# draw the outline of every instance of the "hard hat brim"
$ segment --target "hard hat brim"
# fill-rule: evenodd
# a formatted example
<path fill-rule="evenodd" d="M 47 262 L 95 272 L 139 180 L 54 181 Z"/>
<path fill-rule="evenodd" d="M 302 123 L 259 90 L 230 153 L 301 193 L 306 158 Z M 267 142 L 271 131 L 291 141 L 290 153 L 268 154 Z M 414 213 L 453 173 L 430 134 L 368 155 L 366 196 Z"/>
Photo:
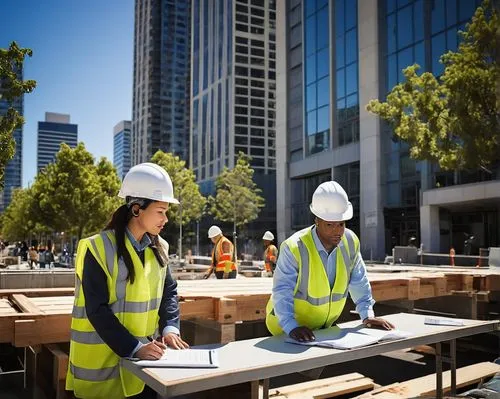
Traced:
<path fill-rule="evenodd" d="M 310 210 L 314 215 L 323 220 L 330 222 L 342 221 L 346 221 L 352 219 L 353 215 L 353 209 L 352 205 L 349 201 L 348 204 L 346 211 L 342 213 L 332 213 L 322 212 L 314 209 L 314 208 L 311 203 L 310 208 Z"/>
<path fill-rule="evenodd" d="M 176 199 L 172 197 L 164 196 L 158 196 L 152 195 L 148 196 L 144 196 L 144 194 L 137 193 L 137 195 L 133 195 L 133 193 L 127 193 L 127 195 L 126 195 L 120 190 L 117 196 L 124 199 L 128 196 L 135 196 L 139 198 L 144 198 L 149 199 L 154 201 L 171 203 L 172 204 L 180 204 L 180 202 Z"/>

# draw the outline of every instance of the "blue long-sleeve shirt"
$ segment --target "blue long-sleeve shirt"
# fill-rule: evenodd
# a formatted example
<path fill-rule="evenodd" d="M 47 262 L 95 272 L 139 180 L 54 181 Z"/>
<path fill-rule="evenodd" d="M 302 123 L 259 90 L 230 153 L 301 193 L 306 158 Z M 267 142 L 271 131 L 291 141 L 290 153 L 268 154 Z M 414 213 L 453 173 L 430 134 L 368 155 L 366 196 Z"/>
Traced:
<path fill-rule="evenodd" d="M 142 345 L 119 321 L 108 306 L 109 294 L 106 282 L 106 275 L 91 252 L 87 251 L 85 256 L 82 286 L 85 297 L 87 317 L 105 343 L 117 354 L 122 357 L 133 356 Z M 177 298 L 177 284 L 168 270 L 159 311 L 159 328 L 164 335 L 170 332 L 179 334 L 180 319 Z M 146 233 L 141 242 L 137 242 L 131 233 L 127 229 L 127 235 L 140 258 L 144 262 L 144 251 L 152 242 Z"/>
<path fill-rule="evenodd" d="M 278 318 L 280 325 L 285 333 L 289 334 L 294 328 L 299 327 L 294 315 L 294 291 L 298 277 L 298 263 L 286 244 L 281 247 L 274 274 L 272 295 L 275 314 Z M 372 296 L 371 287 L 367 277 L 365 264 L 359 251 L 354 261 L 354 266 L 350 275 L 348 289 L 351 297 L 356 306 L 356 310 L 362 320 L 368 317 L 374 317 L 373 306 L 375 302 Z M 324 247 L 319 238 L 316 231 L 315 225 L 312 229 L 312 236 L 316 247 L 318 251 L 327 274 L 331 288 L 333 288 L 336 274 L 336 263 L 338 246 L 329 253 Z"/>

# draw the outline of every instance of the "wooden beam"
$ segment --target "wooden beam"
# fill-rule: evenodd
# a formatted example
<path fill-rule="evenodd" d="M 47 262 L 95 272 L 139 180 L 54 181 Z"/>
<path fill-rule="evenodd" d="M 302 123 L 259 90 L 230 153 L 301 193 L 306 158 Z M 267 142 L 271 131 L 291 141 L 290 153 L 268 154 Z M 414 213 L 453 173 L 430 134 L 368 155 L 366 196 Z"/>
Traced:
<path fill-rule="evenodd" d="M 35 304 L 28 298 L 24 295 L 19 294 L 15 294 L 11 296 L 12 300 L 12 302 L 18 306 L 22 312 L 26 313 L 30 313 L 36 315 L 37 313 L 41 315 L 45 313 Z"/>
<path fill-rule="evenodd" d="M 45 317 L 36 319 L 18 320 L 14 321 L 14 346 L 19 347 L 24 347 L 39 344 L 43 344 L 63 342 L 68 342 L 70 339 L 71 313 L 67 315 L 53 315 L 49 317 Z"/>

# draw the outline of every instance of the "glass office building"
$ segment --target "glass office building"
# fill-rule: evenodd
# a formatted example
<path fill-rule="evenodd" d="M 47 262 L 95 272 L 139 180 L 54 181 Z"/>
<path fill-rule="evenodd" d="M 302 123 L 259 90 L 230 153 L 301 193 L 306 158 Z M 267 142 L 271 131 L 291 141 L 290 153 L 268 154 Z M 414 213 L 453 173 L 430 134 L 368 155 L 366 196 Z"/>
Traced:
<path fill-rule="evenodd" d="M 190 74 L 189 70 L 190 60 L 190 0 L 136 0 L 135 5 L 134 65 L 133 86 L 132 137 L 131 149 L 132 153 L 132 165 L 149 161 L 158 150 L 174 153 L 187 161 L 189 154 L 189 84 Z"/>
<path fill-rule="evenodd" d="M 113 132 L 113 164 L 117 171 L 119 178 L 123 179 L 131 166 L 131 155 L 130 151 L 131 143 L 131 121 L 126 121 L 124 120 L 115 125 Z"/>
<path fill-rule="evenodd" d="M 373 98 L 384 98 L 391 89 L 403 79 L 402 69 L 417 62 L 423 71 L 432 71 L 436 76 L 444 72 L 438 58 L 448 50 L 456 50 L 459 43 L 458 30 L 464 29 L 480 2 L 475 0 L 367 0 L 359 1 L 337 0 L 293 0 L 277 4 L 277 47 L 286 49 L 286 55 L 277 60 L 277 156 L 277 207 L 278 237 L 280 241 L 293 232 L 310 225 L 313 220 L 308 208 L 313 192 L 319 183 L 332 179 L 339 181 L 347 191 L 355 210 L 355 216 L 347 225 L 360 235 L 363 255 L 381 260 L 396 245 L 407 245 L 410 238 L 415 236 L 425 250 L 447 252 L 452 244 L 459 253 L 463 250 L 463 235 L 475 235 L 477 248 L 498 245 L 500 236 L 500 175 L 497 164 L 490 173 L 443 172 L 431 162 L 418 162 L 410 158 L 407 144 L 394 138 L 393 132 L 377 117 L 367 112 L 365 106 Z M 461 200 L 450 200 L 453 195 Z M 472 191 L 464 197 L 465 190 Z"/>
<path fill-rule="evenodd" d="M 257 221 L 249 227 L 249 236 L 260 239 L 264 230 L 275 230 L 276 204 L 276 42 L 275 34 L 276 6 L 275 0 L 230 0 L 226 1 L 204 0 L 194 0 L 192 4 L 192 63 L 191 86 L 190 165 L 194 172 L 204 194 L 215 194 L 215 180 L 225 167 L 233 168 L 240 151 L 252 157 L 251 164 L 255 171 L 254 180 L 263 191 L 267 206 L 261 211 Z"/>
<path fill-rule="evenodd" d="M 72 148 L 77 147 L 78 139 L 78 125 L 70 123 L 70 115 L 47 112 L 45 114 L 45 121 L 38 122 L 37 156 L 37 171 L 38 173 L 49 164 L 54 162 L 56 154 L 60 151 L 60 146 L 63 142 Z"/>

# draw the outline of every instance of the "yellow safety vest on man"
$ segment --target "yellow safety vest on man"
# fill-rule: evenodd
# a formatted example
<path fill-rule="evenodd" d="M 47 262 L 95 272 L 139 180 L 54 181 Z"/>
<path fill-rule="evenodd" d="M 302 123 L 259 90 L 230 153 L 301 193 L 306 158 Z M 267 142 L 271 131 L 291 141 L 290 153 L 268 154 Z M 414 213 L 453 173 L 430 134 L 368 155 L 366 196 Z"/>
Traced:
<path fill-rule="evenodd" d="M 223 235 L 216 244 L 212 252 L 212 264 L 216 272 L 220 272 L 229 273 L 237 270 L 236 264 L 234 260 L 234 247 L 230 240 Z"/>
<path fill-rule="evenodd" d="M 331 327 L 341 314 L 347 298 L 350 273 L 355 259 L 359 251 L 359 240 L 353 231 L 347 229 L 339 244 L 336 259 L 336 275 L 333 288 L 330 288 L 329 280 L 312 235 L 312 226 L 295 233 L 282 244 L 287 245 L 297 262 L 298 266 L 298 277 L 294 292 L 294 303 L 295 319 L 299 326 L 305 326 L 313 330 Z M 284 333 L 275 314 L 272 296 L 266 306 L 266 324 L 270 332 L 274 335 L 278 335 Z"/>
<path fill-rule="evenodd" d="M 71 342 L 69 358 L 69 366 L 65 389 L 74 391 L 74 395 L 79 398 L 119 398 L 136 395 L 143 391 L 145 383 L 120 365 L 120 357 L 105 344 L 88 319 L 85 308 L 85 298 L 81 286 L 85 254 L 89 250 L 98 262 L 106 275 L 109 294 L 109 306 L 118 319 L 132 335 L 145 344 L 157 331 L 159 324 L 159 311 L 168 267 L 160 266 L 151 248 L 145 248 L 144 265 L 141 261 L 128 238 L 126 236 L 126 247 L 131 255 L 135 272 L 135 279 L 132 285 L 127 279 L 128 271 L 122 259 L 118 262 L 116 252 L 116 241 L 113 231 L 107 231 L 80 241 L 78 248 L 75 269 L 76 279 L 75 298 L 71 324 Z M 161 244 L 168 248 L 168 244 L 160 238 Z"/>

